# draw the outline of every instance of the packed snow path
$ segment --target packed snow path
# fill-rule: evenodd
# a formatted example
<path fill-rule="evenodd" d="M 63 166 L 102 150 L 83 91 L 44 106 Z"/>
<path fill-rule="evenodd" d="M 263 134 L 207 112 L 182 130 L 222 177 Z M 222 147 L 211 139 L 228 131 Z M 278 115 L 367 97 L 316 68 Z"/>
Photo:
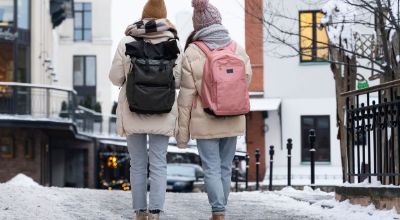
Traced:
<path fill-rule="evenodd" d="M 6 184 L 0 184 L 0 220 L 12 219 L 47 220 L 71 220 L 75 219 L 106 220 L 133 219 L 133 214 L 131 210 L 131 192 L 65 188 L 47 187 L 40 186 L 23 176 L 18 176 Z M 346 202 L 339 203 L 334 200 L 332 194 L 312 190 L 308 188 L 302 191 L 295 190 L 291 188 L 286 188 L 282 191 L 270 192 L 248 192 L 231 194 L 226 219 L 230 220 L 283 220 L 287 219 L 300 220 L 311 220 L 358 219 L 362 220 L 374 219 L 385 220 L 400 219 L 394 210 L 384 211 L 377 211 L 372 206 L 364 207 L 351 205 Z M 166 211 L 161 219 L 166 220 L 187 220 L 208 219 L 210 212 L 206 194 L 202 193 L 181 194 L 173 193 L 167 193 L 166 200 Z M 312 201 L 313 205 L 303 201 Z"/>

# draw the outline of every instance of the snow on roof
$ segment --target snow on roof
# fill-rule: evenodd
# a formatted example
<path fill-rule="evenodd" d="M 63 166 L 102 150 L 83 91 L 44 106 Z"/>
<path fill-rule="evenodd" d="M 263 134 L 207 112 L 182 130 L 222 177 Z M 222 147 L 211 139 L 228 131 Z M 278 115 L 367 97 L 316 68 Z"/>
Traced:
<path fill-rule="evenodd" d="M 251 98 L 250 101 L 250 110 L 253 111 L 270 111 L 277 110 L 279 107 L 281 103 L 281 99 L 275 98 Z"/>
<path fill-rule="evenodd" d="M 7 182 L 6 183 L 6 184 L 16 186 L 41 186 L 37 183 L 31 178 L 21 173 L 20 173 Z"/>
<path fill-rule="evenodd" d="M 50 118 L 42 117 L 36 117 L 33 115 L 16 115 L 0 114 L 0 119 L 3 120 L 12 120 L 31 121 L 38 121 L 53 122 L 57 122 L 64 123 L 68 122 L 68 123 L 72 122 L 72 120 L 67 118 L 54 117 Z"/>
<path fill-rule="evenodd" d="M 168 152 L 173 153 L 193 153 L 197 155 L 199 154 L 197 148 L 198 147 L 190 147 L 182 149 L 172 145 L 169 145 L 168 148 Z"/>

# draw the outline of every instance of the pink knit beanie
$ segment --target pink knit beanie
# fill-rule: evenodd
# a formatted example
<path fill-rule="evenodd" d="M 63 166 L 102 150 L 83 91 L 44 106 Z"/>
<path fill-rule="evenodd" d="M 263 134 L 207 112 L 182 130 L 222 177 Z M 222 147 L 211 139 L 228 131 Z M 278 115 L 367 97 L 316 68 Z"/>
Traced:
<path fill-rule="evenodd" d="M 194 9 L 193 18 L 193 20 L 194 30 L 197 31 L 205 27 L 207 27 L 214 24 L 221 24 L 221 15 L 217 8 L 209 3 L 209 0 L 192 0 L 192 5 Z"/>

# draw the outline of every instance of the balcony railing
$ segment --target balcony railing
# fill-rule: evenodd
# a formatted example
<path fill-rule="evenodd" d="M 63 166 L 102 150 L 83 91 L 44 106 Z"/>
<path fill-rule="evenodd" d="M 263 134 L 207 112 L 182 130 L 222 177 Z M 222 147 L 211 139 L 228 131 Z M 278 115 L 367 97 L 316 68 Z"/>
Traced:
<path fill-rule="evenodd" d="M 396 185 L 400 185 L 400 142 L 399 138 L 400 130 L 400 80 L 396 80 L 365 89 L 343 93 L 342 96 L 346 98 L 346 122 L 347 136 L 346 140 L 347 150 L 347 165 L 348 169 L 346 174 L 350 182 L 360 182 L 367 180 L 370 184 L 375 177 L 380 182 L 385 185 L 391 184 Z"/>
<path fill-rule="evenodd" d="M 106 138 L 117 138 L 116 131 L 116 119 L 115 115 L 105 115 L 93 111 L 84 107 L 77 105 L 76 98 L 76 92 L 70 89 L 52 86 L 10 82 L 0 82 L 0 119 L 30 120 L 41 121 L 68 122 L 72 123 L 76 126 L 78 133 L 85 135 Z"/>

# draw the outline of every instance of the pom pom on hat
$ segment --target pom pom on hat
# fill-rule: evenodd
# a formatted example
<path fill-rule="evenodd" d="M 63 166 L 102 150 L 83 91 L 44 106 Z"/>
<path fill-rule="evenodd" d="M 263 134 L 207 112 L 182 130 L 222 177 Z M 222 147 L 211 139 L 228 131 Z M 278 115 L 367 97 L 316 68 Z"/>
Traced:
<path fill-rule="evenodd" d="M 192 3 L 192 8 L 193 6 L 195 10 L 197 10 L 201 11 L 207 9 L 207 8 L 209 1 L 210 0 L 193 0 Z"/>
<path fill-rule="evenodd" d="M 192 17 L 193 21 L 194 30 L 197 31 L 203 28 L 216 24 L 221 24 L 221 19 L 222 21 L 221 15 L 217 8 L 211 4 L 210 5 L 209 0 L 192 0 L 192 5 L 194 8 L 193 19 Z"/>

